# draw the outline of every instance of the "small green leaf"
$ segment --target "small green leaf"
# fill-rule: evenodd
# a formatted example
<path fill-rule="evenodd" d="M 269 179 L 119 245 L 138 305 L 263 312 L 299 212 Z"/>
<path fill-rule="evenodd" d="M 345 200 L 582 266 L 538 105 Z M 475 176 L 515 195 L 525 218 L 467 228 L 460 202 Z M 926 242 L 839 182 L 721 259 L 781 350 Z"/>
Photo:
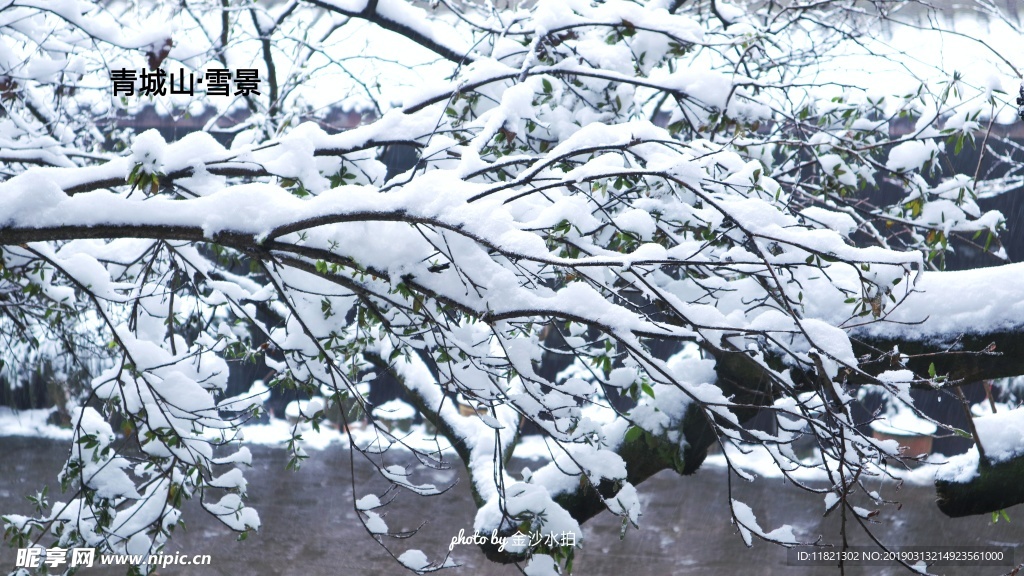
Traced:
<path fill-rule="evenodd" d="M 973 440 L 973 436 L 968 432 L 954 427 L 953 432 L 958 436 L 969 440 Z"/>

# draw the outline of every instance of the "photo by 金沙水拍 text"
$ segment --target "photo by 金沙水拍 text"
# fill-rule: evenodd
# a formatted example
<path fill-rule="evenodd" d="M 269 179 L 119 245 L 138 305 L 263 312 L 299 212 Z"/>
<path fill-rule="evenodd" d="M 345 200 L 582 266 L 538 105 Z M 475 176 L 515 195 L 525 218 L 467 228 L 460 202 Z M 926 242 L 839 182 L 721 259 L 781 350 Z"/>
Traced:
<path fill-rule="evenodd" d="M 456 545 L 472 545 L 477 546 L 489 544 L 498 547 L 499 551 L 509 550 L 513 552 L 519 552 L 526 549 L 543 546 L 549 549 L 564 548 L 574 548 L 576 544 L 576 533 L 563 531 L 559 534 L 533 531 L 526 533 L 517 530 L 513 535 L 499 535 L 498 530 L 493 530 L 489 535 L 475 532 L 467 535 L 465 529 L 460 529 L 459 534 L 453 537 L 448 548 L 449 552 L 453 551 Z"/>
<path fill-rule="evenodd" d="M 19 568 L 39 568 L 43 567 L 77 569 L 98 566 L 134 566 L 147 565 L 154 568 L 166 568 L 170 566 L 198 566 L 211 564 L 211 556 L 207 554 L 191 555 L 179 553 L 139 554 L 96 554 L 96 548 L 62 548 L 58 547 L 44 548 L 43 547 L 18 548 L 15 566 Z"/>
<path fill-rule="evenodd" d="M 136 96 L 195 95 L 198 86 L 205 85 L 205 95 L 212 96 L 262 95 L 259 89 L 259 69 L 239 68 L 233 71 L 228 69 L 208 69 L 197 78 L 194 72 L 179 68 L 176 73 L 170 74 L 162 69 L 135 69 L 121 68 L 110 71 L 110 79 L 113 84 L 113 96 Z"/>

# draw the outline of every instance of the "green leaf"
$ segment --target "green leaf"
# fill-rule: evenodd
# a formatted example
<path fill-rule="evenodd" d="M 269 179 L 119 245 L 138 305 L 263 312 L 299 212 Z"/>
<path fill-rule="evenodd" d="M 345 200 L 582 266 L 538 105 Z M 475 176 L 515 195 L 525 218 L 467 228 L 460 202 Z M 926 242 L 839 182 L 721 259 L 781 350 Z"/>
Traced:
<path fill-rule="evenodd" d="M 631 426 L 625 433 L 624 440 L 627 444 L 632 443 L 640 439 L 643 434 L 643 430 L 640 428 L 635 426 Z"/>
<path fill-rule="evenodd" d="M 952 431 L 958 436 L 969 440 L 973 440 L 973 436 L 968 432 L 964 430 L 953 427 Z"/>

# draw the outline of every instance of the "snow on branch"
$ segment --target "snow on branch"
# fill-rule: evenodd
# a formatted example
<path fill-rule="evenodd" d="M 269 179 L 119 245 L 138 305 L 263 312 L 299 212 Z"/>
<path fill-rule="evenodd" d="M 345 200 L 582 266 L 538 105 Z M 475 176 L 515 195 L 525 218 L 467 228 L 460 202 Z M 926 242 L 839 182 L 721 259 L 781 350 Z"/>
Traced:
<path fill-rule="evenodd" d="M 571 535 L 574 545 L 535 544 L 484 550 L 496 562 L 528 561 L 527 574 L 569 568 L 586 520 L 607 509 L 628 527 L 643 525 L 638 485 L 661 469 L 691 475 L 717 444 L 732 475 L 752 480 L 739 461 L 754 443 L 797 485 L 862 518 L 853 501 L 889 472 L 882 459 L 907 459 L 894 441 L 875 440 L 855 412 L 865 389 L 912 413 L 919 412 L 909 389 L 943 392 L 976 378 L 1024 373 L 1016 264 L 962 272 L 939 271 L 954 250 L 965 246 L 999 262 L 1004 216 L 979 209 L 977 192 L 993 182 L 980 167 L 960 174 L 947 162 L 991 125 L 1012 102 L 988 83 L 956 74 L 907 79 L 914 87 L 888 96 L 869 86 L 820 80 L 855 41 L 873 63 L 892 57 L 864 31 L 872 16 L 851 0 L 788 7 L 775 2 L 757 14 L 716 2 L 712 15 L 693 4 L 545 0 L 509 9 L 443 2 L 425 8 L 397 0 L 321 0 L 253 9 L 242 19 L 217 2 L 161 4 L 147 15 L 174 23 L 174 33 L 135 38 L 111 29 L 109 14 L 132 15 L 128 6 L 18 1 L 0 28 L 0 125 L 0 337 L 13 355 L 69 373 L 75 445 L 60 477 L 70 500 L 28 517 L 6 517 L 10 535 L 22 544 L 55 534 L 62 544 L 141 553 L 164 546 L 188 497 L 235 531 L 258 530 L 259 514 L 245 504 L 247 451 L 236 446 L 244 423 L 261 414 L 268 389 L 228 390 L 229 360 L 262 360 L 271 390 L 296 390 L 290 468 L 308 457 L 300 436 L 338 416 L 353 454 L 372 464 L 386 490 L 361 495 L 352 505 L 365 531 L 404 566 L 420 574 L 452 565 L 419 550 L 391 553 L 390 541 L 415 535 L 389 528 L 385 508 L 398 492 L 443 498 L 448 488 L 421 479 L 409 456 L 428 468 L 445 469 L 453 452 L 468 472 L 478 508 L 476 531 Z M 268 78 L 267 92 L 240 94 L 202 112 L 204 129 L 171 142 L 155 129 L 116 128 L 141 105 L 113 95 L 106 64 L 131 67 L 143 58 L 197 72 L 209 62 L 243 62 Z M 438 433 L 428 449 L 391 424 L 367 393 L 388 373 Z M 732 499 L 730 512 L 742 535 L 790 546 L 805 538 L 788 527 L 765 532 L 748 506 Z M 542 436 L 550 462 L 517 476 L 507 468 L 525 432 Z M 170 94 L 153 94 L 153 107 L 183 122 L 194 105 Z M 806 468 L 830 478 L 827 490 L 797 479 Z M 362 123 L 342 132 L 333 125 L 339 112 Z M 756 414 L 772 420 L 770 431 L 748 424 Z M 815 456 L 798 456 L 797 443 L 810 440 Z M 398 149 L 414 156 L 409 162 L 387 164 Z M 395 87 L 377 67 L 401 70 Z M 315 85 L 325 77 L 345 79 L 327 89 Z"/>

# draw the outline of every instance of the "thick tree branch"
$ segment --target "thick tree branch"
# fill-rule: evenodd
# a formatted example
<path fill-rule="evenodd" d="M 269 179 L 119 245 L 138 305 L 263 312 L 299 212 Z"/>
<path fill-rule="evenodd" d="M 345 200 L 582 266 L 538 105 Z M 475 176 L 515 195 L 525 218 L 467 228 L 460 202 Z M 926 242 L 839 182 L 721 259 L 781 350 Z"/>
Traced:
<path fill-rule="evenodd" d="M 978 468 L 978 475 L 966 482 L 954 482 L 947 480 L 936 480 L 937 505 L 944 514 L 952 518 L 996 512 L 1024 502 L 1024 455 L 1009 460 L 997 463 L 991 463 L 983 459 Z"/>
<path fill-rule="evenodd" d="M 645 433 L 621 444 L 615 451 L 624 461 L 627 472 L 626 481 L 635 486 L 640 484 L 662 470 L 671 469 L 680 474 L 689 475 L 698 469 L 706 457 L 708 449 L 717 437 L 708 424 L 702 409 L 695 403 L 690 405 L 680 425 L 683 440 L 676 444 L 664 438 Z M 608 509 L 606 501 L 614 497 L 619 489 L 619 483 L 604 479 L 597 487 L 582 478 L 573 491 L 552 494 L 553 500 L 581 524 Z M 487 543 L 481 547 L 488 559 L 502 564 L 523 561 L 523 556 L 499 550 L 497 545 Z M 506 536 L 515 532 L 514 528 L 509 530 Z"/>
<path fill-rule="evenodd" d="M 859 354 L 876 354 L 880 351 L 885 352 L 898 348 L 899 352 L 909 357 L 904 366 L 919 375 L 928 375 L 932 364 L 937 375 L 946 377 L 948 382 L 956 384 L 1016 376 L 1024 374 L 1024 327 L 1013 329 L 994 329 L 971 334 L 955 333 L 946 334 L 940 339 L 916 337 L 913 327 L 908 327 L 907 334 L 899 338 L 866 336 L 862 338 L 854 335 L 854 351 Z M 888 356 L 883 360 L 865 363 L 861 366 L 869 373 L 876 375 L 887 370 L 901 369 L 895 358 Z M 927 381 L 914 384 L 917 388 L 928 389 L 933 388 Z"/>

